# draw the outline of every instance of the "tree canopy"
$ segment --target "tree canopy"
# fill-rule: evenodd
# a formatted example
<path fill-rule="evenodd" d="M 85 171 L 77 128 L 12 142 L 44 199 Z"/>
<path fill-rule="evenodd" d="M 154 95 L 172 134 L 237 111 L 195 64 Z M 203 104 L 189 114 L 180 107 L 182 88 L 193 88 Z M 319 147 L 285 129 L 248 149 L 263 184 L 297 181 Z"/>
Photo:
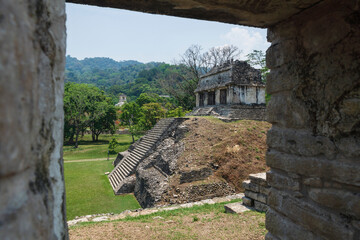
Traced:
<path fill-rule="evenodd" d="M 86 84 L 66 83 L 64 91 L 64 108 L 65 118 L 64 137 L 68 142 L 70 144 L 74 144 L 76 149 L 78 146 L 78 142 L 79 134 L 85 131 L 88 126 L 92 132 L 93 140 L 97 142 L 99 134 L 105 131 L 113 131 L 116 118 L 116 111 L 110 98 L 106 97 L 105 93 L 95 86 Z"/>

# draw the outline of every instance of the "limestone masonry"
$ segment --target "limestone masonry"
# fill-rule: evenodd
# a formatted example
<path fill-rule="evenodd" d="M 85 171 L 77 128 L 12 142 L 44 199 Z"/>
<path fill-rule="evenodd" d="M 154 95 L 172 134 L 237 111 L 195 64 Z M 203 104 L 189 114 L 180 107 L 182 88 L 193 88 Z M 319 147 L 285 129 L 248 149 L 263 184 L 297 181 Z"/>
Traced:
<path fill-rule="evenodd" d="M 245 195 L 242 199 L 245 206 L 252 207 L 257 210 L 260 211 L 267 211 L 268 209 L 267 203 L 268 195 L 270 190 L 270 186 L 267 184 L 266 177 L 266 173 L 264 172 L 265 173 L 251 174 L 250 173 L 249 179 L 251 180 L 248 180 L 244 181 L 242 185 L 245 190 Z"/>
<path fill-rule="evenodd" d="M 219 0 L 205 1 L 155 0 L 139 1 L 117 0 L 67 0 L 70 2 L 185 17 L 262 27 L 268 27 L 267 38 L 271 45 L 267 52 L 266 60 L 270 73 L 267 77 L 266 91 L 272 96 L 267 108 L 266 118 L 273 126 L 267 137 L 268 150 L 266 160 L 271 170 L 266 176 L 270 189 L 267 201 L 269 208 L 266 215 L 267 240 L 290 239 L 360 239 L 360 38 L 360 4 L 358 0 L 339 1 L 335 0 Z M 30 1 L 10 0 L 0 0 L 0 7 L 0 177 L 0 239 L 67 239 L 66 211 L 62 153 L 63 139 L 63 91 L 66 45 L 65 0 L 34 0 Z"/>

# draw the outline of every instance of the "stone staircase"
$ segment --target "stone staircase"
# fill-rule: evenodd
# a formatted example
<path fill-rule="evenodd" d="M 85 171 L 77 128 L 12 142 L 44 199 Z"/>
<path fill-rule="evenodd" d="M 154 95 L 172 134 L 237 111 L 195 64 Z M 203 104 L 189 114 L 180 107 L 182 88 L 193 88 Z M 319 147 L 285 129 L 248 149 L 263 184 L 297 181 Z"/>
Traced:
<path fill-rule="evenodd" d="M 151 154 L 152 151 L 161 140 L 162 136 L 172 125 L 177 119 L 171 118 L 165 118 L 167 119 L 162 119 L 150 130 L 141 138 L 129 155 L 120 161 L 119 163 L 108 176 L 108 178 L 115 194 L 119 194 L 119 190 L 121 189 L 124 178 L 125 179 L 129 176 L 135 173 L 136 168 L 141 161 Z"/>
<path fill-rule="evenodd" d="M 198 108 L 192 111 L 189 115 L 196 116 L 209 116 L 211 115 L 214 108 L 215 107 L 201 107 L 199 108 Z"/>

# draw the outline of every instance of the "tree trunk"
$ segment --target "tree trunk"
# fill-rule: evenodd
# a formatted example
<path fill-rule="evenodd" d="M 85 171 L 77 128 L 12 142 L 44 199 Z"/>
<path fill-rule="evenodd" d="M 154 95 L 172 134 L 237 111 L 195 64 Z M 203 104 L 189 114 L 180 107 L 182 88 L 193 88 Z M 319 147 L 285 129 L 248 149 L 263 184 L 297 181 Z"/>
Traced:
<path fill-rule="evenodd" d="M 96 143 L 98 140 L 98 138 L 100 134 L 99 132 L 97 135 L 96 133 Z"/>
<path fill-rule="evenodd" d="M 93 130 L 92 132 L 92 140 L 93 142 L 97 141 L 97 138 L 95 133 L 94 132 Z M 96 138 L 95 139 L 95 137 L 96 137 Z"/>
<path fill-rule="evenodd" d="M 76 135 L 74 148 L 78 148 L 78 139 L 80 132 L 79 126 L 77 124 L 76 126 Z"/>
<path fill-rule="evenodd" d="M 134 138 L 134 134 L 132 133 L 131 132 L 132 138 L 132 143 L 136 142 L 135 141 Z"/>
<path fill-rule="evenodd" d="M 72 132 L 68 140 L 68 144 L 73 145 L 71 144 L 75 144 L 74 143 L 75 130 L 73 126 L 72 131 Z"/>

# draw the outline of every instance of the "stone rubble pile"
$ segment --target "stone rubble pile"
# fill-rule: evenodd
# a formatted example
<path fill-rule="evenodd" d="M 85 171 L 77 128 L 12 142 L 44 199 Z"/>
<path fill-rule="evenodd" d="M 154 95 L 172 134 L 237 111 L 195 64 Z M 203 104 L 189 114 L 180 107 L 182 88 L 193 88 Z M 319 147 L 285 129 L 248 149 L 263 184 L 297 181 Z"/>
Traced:
<path fill-rule="evenodd" d="M 270 188 L 266 180 L 266 173 L 264 172 L 265 173 L 250 174 L 249 176 L 249 180 L 243 181 L 242 185 L 245 190 L 245 195 L 242 199 L 245 206 L 251 207 L 258 211 L 267 211 L 268 209 L 267 201 Z"/>

